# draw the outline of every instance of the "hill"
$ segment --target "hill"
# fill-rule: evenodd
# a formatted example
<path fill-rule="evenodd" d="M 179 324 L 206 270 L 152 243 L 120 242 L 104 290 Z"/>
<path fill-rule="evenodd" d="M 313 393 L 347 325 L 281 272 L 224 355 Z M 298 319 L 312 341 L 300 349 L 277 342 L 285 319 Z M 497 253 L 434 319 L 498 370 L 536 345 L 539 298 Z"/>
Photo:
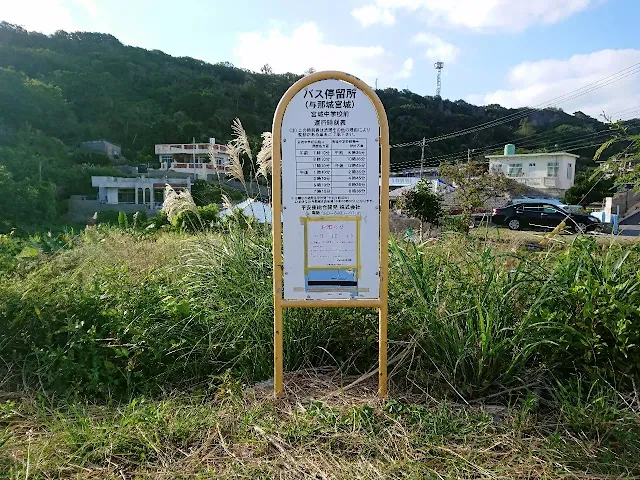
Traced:
<path fill-rule="evenodd" d="M 205 141 L 211 136 L 224 143 L 229 139 L 231 121 L 238 116 L 250 134 L 257 139 L 261 132 L 271 129 L 272 116 L 280 97 L 301 75 L 254 73 L 225 62 L 212 64 L 186 57 L 175 58 L 160 51 L 125 46 L 112 35 L 86 32 L 41 34 L 4 22 L 0 24 L 0 181 L 4 191 L 16 191 L 12 198 L 0 200 L 0 222 L 6 226 L 26 218 L 33 222 L 53 221 L 64 208 L 64 201 L 70 193 L 90 193 L 89 175 L 110 168 L 105 157 L 80 154 L 76 148 L 82 141 L 105 138 L 122 146 L 124 156 L 132 163 L 154 162 L 153 147 L 155 143 Z M 392 145 L 450 133 L 520 112 L 497 105 L 478 107 L 460 100 L 454 101 L 416 94 L 407 90 L 386 89 L 377 91 L 388 112 Z M 500 144 L 528 138 L 522 145 L 530 149 L 561 148 L 572 140 L 606 129 L 604 124 L 583 114 L 570 115 L 558 109 L 546 109 L 502 125 L 429 145 L 426 156 L 431 158 L 492 145 L 498 150 Z M 392 150 L 392 169 L 416 165 L 421 150 L 417 146 Z M 585 154 L 584 166 L 592 154 L 593 149 L 575 152 Z M 24 206 L 30 202 L 39 203 L 37 211 Z M 528 140 L 531 134 L 545 134 Z"/>

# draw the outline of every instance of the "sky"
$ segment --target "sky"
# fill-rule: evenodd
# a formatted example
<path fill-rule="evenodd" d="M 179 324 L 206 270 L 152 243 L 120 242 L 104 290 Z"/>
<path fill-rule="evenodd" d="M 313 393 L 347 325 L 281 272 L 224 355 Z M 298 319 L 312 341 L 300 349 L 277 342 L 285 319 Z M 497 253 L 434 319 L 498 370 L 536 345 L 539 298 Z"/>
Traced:
<path fill-rule="evenodd" d="M 257 72 L 266 63 L 277 73 L 303 73 L 306 69 L 346 71 L 379 88 L 406 88 L 422 95 L 435 95 L 436 83 L 435 61 L 443 61 L 442 96 L 452 100 L 460 99 L 479 105 L 498 103 L 507 107 L 555 106 L 571 113 L 579 110 L 595 117 L 631 118 L 640 116 L 640 69 L 640 65 L 639 0 L 320 0 L 179 0 L 0 0 L 0 20 L 45 33 L 82 30 L 110 33 L 127 45 L 160 50 L 175 56 L 189 56 L 213 63 L 225 61 Z M 582 88 L 609 77 L 604 87 L 591 90 Z M 566 98 L 570 92 L 585 93 L 574 98 Z"/>

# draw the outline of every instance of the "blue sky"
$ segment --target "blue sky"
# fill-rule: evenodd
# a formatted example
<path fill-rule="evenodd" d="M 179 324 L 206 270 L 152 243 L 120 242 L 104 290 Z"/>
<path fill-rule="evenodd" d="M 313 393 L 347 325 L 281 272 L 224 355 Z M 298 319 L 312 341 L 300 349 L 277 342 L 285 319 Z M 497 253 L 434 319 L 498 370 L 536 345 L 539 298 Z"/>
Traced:
<path fill-rule="evenodd" d="M 161 50 L 173 55 L 195 57 L 209 62 L 230 61 L 236 65 L 254 70 L 268 62 L 276 72 L 292 71 L 300 74 L 308 68 L 346 70 L 379 87 L 407 88 L 420 94 L 434 94 L 436 77 L 433 65 L 436 60 L 444 60 L 443 97 L 469 101 L 476 104 L 499 103 L 510 107 L 540 104 L 640 62 L 640 39 L 637 22 L 640 17 L 640 0 L 325 0 L 321 2 L 285 0 L 229 0 L 225 1 L 167 0 L 0 0 L 0 19 L 23 25 L 27 29 L 51 33 L 58 29 L 99 31 L 113 34 L 126 44 Z M 604 111 L 611 115 L 640 105 L 640 74 L 635 74 L 589 94 L 558 105 L 567 111 L 581 110 L 595 116 Z"/>

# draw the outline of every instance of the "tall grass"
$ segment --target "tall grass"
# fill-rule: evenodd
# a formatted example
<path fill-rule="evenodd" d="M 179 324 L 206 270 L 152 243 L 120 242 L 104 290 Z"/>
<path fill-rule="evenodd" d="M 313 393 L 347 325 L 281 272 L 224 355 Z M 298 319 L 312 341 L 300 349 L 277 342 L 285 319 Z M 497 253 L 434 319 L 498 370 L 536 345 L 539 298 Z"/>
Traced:
<path fill-rule="evenodd" d="M 407 374 L 421 384 L 428 383 L 434 372 L 462 397 L 482 395 L 488 391 L 511 386 L 517 376 L 521 375 L 531 357 L 543 341 L 532 335 L 532 321 L 523 314 L 536 298 L 530 293 L 538 281 L 537 275 L 532 275 L 528 265 L 518 258 L 497 253 L 488 248 L 477 252 L 468 250 L 468 245 L 453 240 L 444 248 L 440 245 L 420 249 L 412 243 L 402 247 L 396 242 L 392 243 L 393 269 L 398 273 L 392 277 L 392 307 L 402 319 L 400 337 L 407 339 L 397 348 L 403 360 L 397 367 L 406 366 Z M 529 372 L 528 383 L 535 380 L 534 372 Z M 509 260 L 516 262 L 515 268 L 508 269 Z"/>
<path fill-rule="evenodd" d="M 88 232 L 74 241 L 74 247 L 53 255 L 41 253 L 30 269 L 12 268 L 0 277 L 0 380 L 47 391 L 92 396 L 119 396 L 207 386 L 229 369 L 245 383 L 272 377 L 272 314 L 271 239 L 260 229 L 229 228 L 224 234 L 186 235 L 166 232 L 140 238 L 117 230 Z M 638 377 L 638 273 L 635 267 L 640 256 L 638 248 L 604 247 L 578 240 L 565 253 L 504 253 L 479 241 L 453 235 L 429 244 L 393 243 L 391 257 L 389 338 L 392 381 L 429 393 L 467 401 L 523 392 L 549 384 L 549 370 L 562 379 L 579 373 L 590 379 L 602 377 L 624 389 L 632 388 Z M 285 320 L 285 369 L 330 365 L 355 374 L 370 372 L 377 365 L 377 316 L 374 311 L 346 309 L 286 311 Z"/>
<path fill-rule="evenodd" d="M 637 246 L 625 247 L 614 244 L 600 247 L 592 238 L 577 238 L 569 249 L 558 256 L 556 261 L 549 267 L 548 278 L 542 285 L 533 309 L 528 314 L 535 321 L 545 321 L 550 326 L 545 333 L 554 338 L 554 347 L 545 349 L 546 356 L 564 372 L 585 371 L 595 376 L 604 375 L 611 379 L 634 383 L 640 376 L 640 271 L 638 267 L 638 255 L 640 251 Z"/>

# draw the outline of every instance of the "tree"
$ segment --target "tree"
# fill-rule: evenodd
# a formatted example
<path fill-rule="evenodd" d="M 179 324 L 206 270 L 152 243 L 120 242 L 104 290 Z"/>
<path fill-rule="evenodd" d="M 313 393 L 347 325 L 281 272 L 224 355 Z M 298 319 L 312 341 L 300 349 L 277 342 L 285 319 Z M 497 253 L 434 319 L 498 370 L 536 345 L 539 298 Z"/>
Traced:
<path fill-rule="evenodd" d="M 105 161 L 94 157 L 83 160 L 73 147 L 83 141 L 104 138 L 121 145 L 126 158 L 143 164 L 155 159 L 152 145 L 167 142 L 190 142 L 194 136 L 200 142 L 214 135 L 220 144 L 229 142 L 233 134 L 229 126 L 235 117 L 242 118 L 255 154 L 260 142 L 259 132 L 270 131 L 274 111 L 283 93 L 303 75 L 273 73 L 270 65 L 264 65 L 264 73 L 255 73 L 226 62 L 212 64 L 186 57 L 176 58 L 156 50 L 152 51 L 126 46 L 110 35 L 82 32 L 60 32 L 48 36 L 0 21 L 0 162 L 7 167 L 13 182 L 37 186 L 40 178 L 53 186 L 59 209 L 64 208 L 64 199 L 74 193 L 92 193 L 90 174 L 99 174 L 94 169 Z M 504 108 L 498 105 L 475 106 L 468 103 L 418 95 L 409 91 L 386 88 L 377 91 L 387 113 L 393 143 L 412 143 L 424 137 L 433 138 L 526 111 Z M 536 137 L 535 148 L 553 150 L 555 143 L 566 144 L 569 140 L 604 129 L 602 123 L 585 115 L 575 116 L 543 108 L 527 115 L 528 121 L 520 124 L 520 118 L 477 132 L 473 135 L 431 143 L 428 152 L 431 158 L 442 158 L 460 150 L 483 149 L 488 145 L 509 143 L 517 133 L 528 134 L 534 125 L 536 133 L 555 133 Z M 415 167 L 420 154 L 420 145 L 394 149 L 394 167 Z M 255 161 L 245 161 L 245 174 L 253 178 L 257 168 Z M 582 157 L 592 159 L 594 147 L 577 151 Z M 33 130 L 21 140 L 15 137 L 29 126 Z M 56 152 L 45 146 L 41 137 L 46 137 Z M 309 68 L 304 75 L 314 74 L 316 68 Z M 0 211 L 0 217 L 13 214 Z"/>
<path fill-rule="evenodd" d="M 465 228 L 468 234 L 469 221 L 471 215 L 475 210 L 484 208 L 489 199 L 503 196 L 509 189 L 512 185 L 511 181 L 503 175 L 498 173 L 487 173 L 483 167 L 469 162 L 458 164 L 445 164 L 440 167 L 439 172 L 440 176 L 454 186 L 455 203 L 461 208 L 464 221 Z"/>
<path fill-rule="evenodd" d="M 311 67 L 305 71 L 304 74 L 306 76 L 310 75 L 316 72 L 316 69 L 312 67 Z"/>
<path fill-rule="evenodd" d="M 528 136 L 533 135 L 536 131 L 534 127 L 531 123 L 528 118 L 525 118 L 520 121 L 519 127 L 516 131 L 515 133 L 519 136 Z"/>
<path fill-rule="evenodd" d="M 442 206 L 441 198 L 436 194 L 432 190 L 429 182 L 423 179 L 403 196 L 400 200 L 400 207 L 405 214 L 419 219 L 423 223 L 427 223 L 434 226 L 439 225 L 444 214 Z"/>
<path fill-rule="evenodd" d="M 611 128 L 614 132 L 614 136 L 600 146 L 594 156 L 594 160 L 598 161 L 604 152 L 605 152 L 615 144 L 619 142 L 629 142 L 622 152 L 613 154 L 602 164 L 591 178 L 593 179 L 597 176 L 607 177 L 614 176 L 615 180 L 614 185 L 619 189 L 625 188 L 629 186 L 636 192 L 640 192 L 640 134 L 636 133 L 633 134 L 629 132 L 629 127 L 622 122 L 611 123 Z"/>
<path fill-rule="evenodd" d="M 262 74 L 268 74 L 270 75 L 274 73 L 272 67 L 268 64 L 266 64 L 262 66 L 260 70 Z"/>
<path fill-rule="evenodd" d="M 576 175 L 576 183 L 566 191 L 562 201 L 568 204 L 585 206 L 596 202 L 600 202 L 615 193 L 615 179 L 612 175 L 601 178 L 594 177 L 585 171 Z"/>

